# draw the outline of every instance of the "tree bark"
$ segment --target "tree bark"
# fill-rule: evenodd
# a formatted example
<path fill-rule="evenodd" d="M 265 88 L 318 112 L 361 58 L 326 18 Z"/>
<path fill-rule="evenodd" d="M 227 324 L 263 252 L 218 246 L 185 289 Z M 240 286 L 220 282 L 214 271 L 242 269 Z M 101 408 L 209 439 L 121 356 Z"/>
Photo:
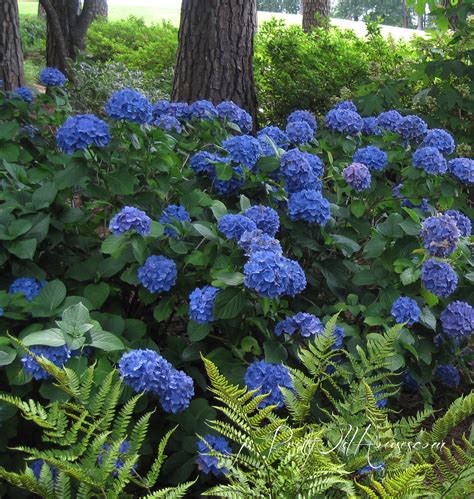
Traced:
<path fill-rule="evenodd" d="M 316 27 L 320 27 L 323 23 L 325 19 L 329 18 L 330 10 L 330 0 L 303 0 L 303 16 L 302 27 L 305 32 L 309 32 Z"/>
<path fill-rule="evenodd" d="M 99 17 L 102 18 L 108 19 L 108 1 L 106 0 L 95 0 L 93 7 L 93 19 L 95 19 Z"/>
<path fill-rule="evenodd" d="M 45 18 L 46 18 L 46 12 L 43 6 L 42 6 L 40 2 L 38 2 L 38 17 Z"/>
<path fill-rule="evenodd" d="M 23 56 L 21 44 L 19 16 L 17 0 L 1 0 L 0 5 L 0 77 L 3 81 L 4 90 L 12 90 L 24 84 Z"/>
<path fill-rule="evenodd" d="M 201 99 L 207 99 L 216 104 L 224 100 L 231 100 L 249 112 L 256 122 L 257 107 L 253 68 L 253 46 L 257 23 L 256 16 L 256 0 L 182 0 L 181 17 L 179 33 L 179 40 L 172 94 L 173 101 L 192 102 Z"/>

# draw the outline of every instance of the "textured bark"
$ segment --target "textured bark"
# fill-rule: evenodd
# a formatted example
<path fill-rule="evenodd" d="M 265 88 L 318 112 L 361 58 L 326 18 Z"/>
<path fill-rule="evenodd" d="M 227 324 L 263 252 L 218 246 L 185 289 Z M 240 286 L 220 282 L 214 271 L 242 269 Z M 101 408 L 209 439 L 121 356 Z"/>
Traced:
<path fill-rule="evenodd" d="M 46 18 L 46 12 L 44 8 L 41 4 L 42 3 L 38 3 L 38 17 L 45 18 Z"/>
<path fill-rule="evenodd" d="M 253 46 L 256 27 L 256 0 L 182 0 L 181 17 L 179 33 L 179 40 L 172 96 L 173 101 L 192 102 L 201 99 L 207 99 L 216 104 L 224 100 L 231 100 L 249 112 L 256 120 L 256 95 L 253 71 Z"/>
<path fill-rule="evenodd" d="M 325 19 L 329 18 L 330 10 L 330 0 L 303 0 L 303 19 L 302 24 L 304 32 L 309 32 L 316 27 L 320 27 L 323 23 Z"/>
<path fill-rule="evenodd" d="M 100 17 L 107 19 L 108 17 L 108 1 L 106 0 L 95 0 L 94 4 L 93 5 L 93 19 Z"/>
<path fill-rule="evenodd" d="M 17 0 L 1 0 L 0 5 L 0 77 L 3 81 L 4 88 L 7 90 L 12 90 L 24 84 L 23 59 L 21 44 L 18 7 Z"/>

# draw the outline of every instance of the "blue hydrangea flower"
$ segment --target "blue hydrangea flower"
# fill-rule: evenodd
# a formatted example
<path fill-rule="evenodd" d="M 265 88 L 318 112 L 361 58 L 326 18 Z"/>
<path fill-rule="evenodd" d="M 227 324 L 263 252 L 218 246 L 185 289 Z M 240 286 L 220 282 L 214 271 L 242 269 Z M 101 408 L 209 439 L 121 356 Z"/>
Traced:
<path fill-rule="evenodd" d="M 421 270 L 421 280 L 424 287 L 433 294 L 439 297 L 446 297 L 452 294 L 456 290 L 458 283 L 458 278 L 456 273 L 448 263 L 442 262 L 434 259 L 430 259 L 423 263 Z"/>
<path fill-rule="evenodd" d="M 39 79 L 41 84 L 45 86 L 56 86 L 63 87 L 66 82 L 66 77 L 61 71 L 56 68 L 50 67 L 46 67 L 41 70 L 39 75 Z"/>
<path fill-rule="evenodd" d="M 155 104 L 152 105 L 152 112 L 153 120 L 155 120 L 161 117 L 169 114 L 171 106 L 171 103 L 167 100 L 158 100 Z"/>
<path fill-rule="evenodd" d="M 218 179 L 216 173 L 211 174 L 211 178 L 213 178 L 212 187 L 213 191 L 217 194 L 221 196 L 226 197 L 234 195 L 239 192 L 245 181 L 243 168 L 239 165 L 232 168 L 233 172 L 233 176 L 228 180 L 222 180 Z"/>
<path fill-rule="evenodd" d="M 30 124 L 28 124 L 20 128 L 20 133 L 22 133 L 30 137 L 30 138 L 34 138 L 39 131 L 40 130 L 36 127 Z"/>
<path fill-rule="evenodd" d="M 415 208 L 420 209 L 423 213 L 427 214 L 431 214 L 431 209 L 427 198 L 422 198 L 421 202 L 419 204 L 415 204 L 411 201 L 408 199 L 403 199 L 400 206 L 414 209 Z"/>
<path fill-rule="evenodd" d="M 228 441 L 223 437 L 206 434 L 203 439 L 199 440 L 197 445 L 199 454 L 195 460 L 199 470 L 207 474 L 211 473 L 215 476 L 220 476 L 229 472 L 225 467 L 219 465 L 219 460 L 217 456 L 213 456 L 208 453 L 215 452 L 225 455 L 230 455 L 232 452 Z"/>
<path fill-rule="evenodd" d="M 12 92 L 12 96 L 15 98 L 19 98 L 28 103 L 32 103 L 34 97 L 32 92 L 29 88 L 25 87 L 19 87 Z"/>
<path fill-rule="evenodd" d="M 149 123 L 152 119 L 153 115 L 152 110 L 152 105 L 144 95 L 132 89 L 124 89 L 115 91 L 109 99 L 105 107 L 105 112 L 112 118 L 119 120 L 125 120 L 135 122 L 141 124 Z"/>
<path fill-rule="evenodd" d="M 174 286 L 177 278 L 177 269 L 174 261 L 163 256 L 156 256 L 154 255 L 147 258 L 144 265 L 138 268 L 137 275 L 140 282 L 150 293 L 158 293 L 168 291 Z"/>
<path fill-rule="evenodd" d="M 402 382 L 403 386 L 404 389 L 410 392 L 417 392 L 419 389 L 419 385 L 415 379 L 412 376 L 409 371 L 406 371 L 403 376 Z"/>
<path fill-rule="evenodd" d="M 335 349 L 340 349 L 342 348 L 345 335 L 345 331 L 342 327 L 336 326 L 333 332 L 334 339 L 335 337 L 334 343 L 332 348 Z"/>
<path fill-rule="evenodd" d="M 324 326 L 318 317 L 308 313 L 300 312 L 291 317 L 288 317 L 277 324 L 275 328 L 275 335 L 279 336 L 283 334 L 287 334 L 291 336 L 297 332 L 302 336 L 307 338 L 311 336 L 321 334 L 324 330 Z"/>
<path fill-rule="evenodd" d="M 129 206 L 126 206 L 110 220 L 109 227 L 110 232 L 115 235 L 119 235 L 131 230 L 133 230 L 144 237 L 150 233 L 151 221 L 150 217 L 147 216 L 145 212 L 137 208 Z"/>
<path fill-rule="evenodd" d="M 376 406 L 380 409 L 381 409 L 385 408 L 388 404 L 388 398 L 382 396 L 386 393 L 382 391 L 374 391 L 378 388 L 376 386 L 372 385 L 371 387 L 373 391 L 374 396 L 376 400 Z"/>
<path fill-rule="evenodd" d="M 221 119 L 226 119 L 231 122 L 237 125 L 240 129 L 242 133 L 251 133 L 253 126 L 253 121 L 251 116 L 248 112 L 241 108 L 232 101 L 224 101 L 219 104 L 216 107 L 218 114 Z"/>
<path fill-rule="evenodd" d="M 453 366 L 449 364 L 445 365 L 438 365 L 435 370 L 434 375 L 435 379 L 442 385 L 449 388 L 457 388 L 460 383 L 460 376 L 458 370 Z"/>
<path fill-rule="evenodd" d="M 370 464 L 362 468 L 357 471 L 358 474 L 361 475 L 367 474 L 373 472 L 378 472 L 384 470 L 386 466 L 385 465 L 384 463 L 380 463 L 376 464 L 375 463 L 372 465 Z"/>
<path fill-rule="evenodd" d="M 187 103 L 181 102 L 172 102 L 169 106 L 167 113 L 168 115 L 173 116 L 179 119 L 183 120 L 187 120 L 191 118 L 191 114 L 190 107 Z"/>
<path fill-rule="evenodd" d="M 36 479 L 36 480 L 40 480 L 40 477 L 43 466 L 47 463 L 42 459 L 36 459 L 38 460 L 33 460 L 29 465 L 30 469 L 31 469 Z M 55 466 L 50 465 L 49 466 L 53 480 L 54 481 L 56 481 L 58 474 L 58 470 Z"/>
<path fill-rule="evenodd" d="M 314 138 L 314 131 L 307 122 L 303 121 L 292 121 L 287 124 L 286 129 L 286 134 L 291 142 L 295 144 L 305 144 L 312 141 Z"/>
<path fill-rule="evenodd" d="M 0 317 L 3 317 L 5 312 L 5 309 L 2 307 L 0 307 Z"/>
<path fill-rule="evenodd" d="M 397 323 L 406 323 L 409 325 L 411 325 L 418 321 L 421 313 L 421 311 L 417 303 L 414 299 L 407 297 L 399 297 L 392 305 L 391 313 Z"/>
<path fill-rule="evenodd" d="M 260 144 L 263 156 L 274 156 L 275 152 L 269 140 L 269 139 L 273 142 L 276 147 L 286 150 L 289 144 L 289 139 L 287 135 L 278 127 L 274 126 L 268 126 L 257 132 L 257 138 Z"/>
<path fill-rule="evenodd" d="M 373 117 L 364 117 L 363 120 L 362 134 L 368 136 L 373 135 L 377 135 L 375 136 L 381 135 L 381 130 L 377 123 L 377 118 Z"/>
<path fill-rule="evenodd" d="M 195 173 L 200 174 L 210 174 L 215 172 L 215 166 L 214 162 L 226 162 L 225 158 L 221 158 L 216 155 L 206 151 L 199 151 L 191 157 L 190 162 L 190 167 Z"/>
<path fill-rule="evenodd" d="M 268 234 L 263 232 L 262 230 L 257 229 L 252 231 L 247 231 L 243 233 L 238 242 L 238 246 L 245 251 L 245 255 L 250 255 L 254 252 L 259 251 L 271 251 L 281 255 L 282 253 L 282 248 L 280 242 L 276 239 Z"/>
<path fill-rule="evenodd" d="M 464 158 L 456 158 L 448 161 L 448 169 L 452 175 L 462 182 L 469 184 L 474 184 L 474 159 Z"/>
<path fill-rule="evenodd" d="M 318 179 L 322 177 L 324 174 L 324 166 L 322 160 L 316 155 L 303 151 L 302 153 L 305 159 L 307 160 L 311 167 L 314 174 Z"/>
<path fill-rule="evenodd" d="M 460 301 L 454 301 L 447 306 L 440 316 L 444 336 L 450 337 L 457 343 L 461 340 L 470 336 L 474 331 L 474 308 L 466 302 Z"/>
<path fill-rule="evenodd" d="M 302 220 L 311 223 L 316 223 L 323 226 L 330 220 L 330 204 L 328 200 L 324 198 L 319 191 L 311 190 L 303 190 L 290 194 L 288 201 L 288 213 L 291 220 Z"/>
<path fill-rule="evenodd" d="M 461 212 L 457 210 L 449 210 L 444 213 L 451 217 L 455 220 L 456 225 L 462 237 L 469 237 L 472 231 L 472 227 L 471 220 L 465 215 Z"/>
<path fill-rule="evenodd" d="M 260 144 L 258 140 L 248 135 L 244 135 L 240 136 L 236 136 L 226 140 L 222 144 L 223 148 L 228 151 L 230 159 L 235 162 L 238 163 L 251 170 L 255 167 L 255 165 L 261 154 Z"/>
<path fill-rule="evenodd" d="M 29 347 L 32 353 L 39 357 L 43 356 L 58 367 L 62 367 L 72 355 L 69 349 L 66 345 L 56 347 L 44 346 L 38 346 Z M 50 374 L 40 366 L 34 358 L 30 355 L 25 355 L 21 360 L 24 370 L 36 380 L 41 380 L 51 378 Z"/>
<path fill-rule="evenodd" d="M 398 132 L 398 128 L 403 118 L 399 112 L 395 110 L 391 110 L 384 112 L 380 113 L 377 118 L 377 125 L 380 129 L 384 129 L 393 132 Z"/>
<path fill-rule="evenodd" d="M 355 162 L 348 166 L 343 170 L 343 177 L 346 182 L 353 188 L 357 191 L 360 192 L 369 188 L 371 184 L 371 174 L 369 170 L 365 164 Z"/>
<path fill-rule="evenodd" d="M 260 296 L 273 299 L 285 295 L 294 296 L 303 291 L 306 286 L 306 278 L 304 272 L 298 262 L 286 258 L 272 251 L 256 251 L 251 254 L 249 259 L 244 268 L 244 286 L 257 292 Z"/>
<path fill-rule="evenodd" d="M 169 373 L 174 369 L 172 365 L 156 352 L 149 349 L 137 349 L 123 354 L 118 365 L 119 372 L 125 384 L 129 386 L 137 393 L 144 392 L 149 392 L 155 394 L 159 394 L 167 384 Z"/>
<path fill-rule="evenodd" d="M 126 454 L 130 451 L 131 445 L 128 440 L 124 440 L 120 445 L 118 451 L 118 455 L 114 465 L 115 469 L 112 473 L 116 477 L 118 474 L 118 470 L 124 467 L 125 463 Z M 109 443 L 105 442 L 101 448 L 106 452 L 101 452 L 97 457 L 97 461 L 99 465 L 102 465 L 106 456 L 107 451 L 109 451 L 111 447 Z M 137 468 L 137 464 L 133 465 L 133 469 Z"/>
<path fill-rule="evenodd" d="M 238 241 L 242 235 L 246 231 L 251 231 L 256 229 L 257 227 L 254 221 L 247 217 L 242 215 L 228 214 L 221 217 L 218 222 L 218 227 L 219 231 L 223 233 L 227 239 L 232 239 Z"/>
<path fill-rule="evenodd" d="M 182 205 L 178 205 L 170 204 L 165 209 L 161 215 L 158 223 L 165 224 L 174 224 L 177 222 L 190 222 L 191 220 L 189 214 L 186 210 Z M 174 229 L 170 227 L 165 227 L 164 233 L 174 238 L 178 238 L 178 235 Z"/>
<path fill-rule="evenodd" d="M 245 210 L 244 215 L 254 221 L 256 225 L 257 229 L 259 229 L 273 237 L 275 236 L 278 231 L 280 226 L 280 222 L 278 214 L 275 210 L 269 207 L 261 205 L 252 206 Z"/>
<path fill-rule="evenodd" d="M 349 110 L 355 112 L 357 112 L 357 108 L 353 102 L 351 101 L 340 101 L 342 102 L 338 102 L 334 107 L 336 109 L 342 109 Z"/>
<path fill-rule="evenodd" d="M 334 108 L 327 113 L 325 119 L 325 123 L 328 128 L 335 130 L 348 135 L 355 135 L 362 131 L 363 123 L 362 117 L 357 113 L 351 110 Z"/>
<path fill-rule="evenodd" d="M 321 181 L 317 177 L 313 169 L 312 164 L 308 161 L 309 157 L 297 149 L 292 149 L 282 154 L 280 161 L 280 172 L 286 183 L 286 188 L 288 192 L 297 192 L 303 189 L 310 189 L 319 190 L 322 186 Z"/>
<path fill-rule="evenodd" d="M 304 122 L 308 124 L 313 132 L 315 132 L 317 128 L 317 123 L 316 119 L 312 113 L 308 111 L 302 110 L 296 110 L 289 115 L 287 119 L 287 123 L 300 122 Z"/>
<path fill-rule="evenodd" d="M 201 288 L 194 289 L 189 296 L 189 319 L 201 324 L 206 324 L 214 321 L 215 319 L 213 312 L 215 302 L 219 289 L 213 286 L 208 285 Z"/>
<path fill-rule="evenodd" d="M 352 158 L 354 162 L 361 163 L 367 166 L 370 170 L 381 171 L 386 167 L 388 160 L 387 154 L 380 149 L 374 146 L 368 146 L 363 148 L 359 148 L 354 154 Z"/>
<path fill-rule="evenodd" d="M 194 387 L 192 378 L 182 371 L 174 369 L 170 373 L 166 385 L 162 390 L 159 397 L 160 403 L 164 411 L 168 413 L 175 414 L 179 413 L 188 408 L 191 400 L 194 395 Z"/>
<path fill-rule="evenodd" d="M 447 163 L 440 151 L 434 147 L 421 147 L 416 150 L 413 155 L 413 165 L 417 168 L 425 170 L 426 173 L 431 174 L 442 174 L 446 173 L 447 169 Z"/>
<path fill-rule="evenodd" d="M 425 249 L 426 249 L 430 255 L 445 258 L 455 251 L 460 235 L 455 220 L 448 215 L 443 214 L 436 216 L 427 218 L 422 224 L 421 235 Z"/>
<path fill-rule="evenodd" d="M 282 407 L 284 403 L 284 397 L 279 387 L 282 387 L 293 390 L 292 382 L 287 368 L 282 365 L 270 363 L 263 361 L 254 361 L 248 368 L 245 374 L 244 379 L 245 383 L 250 390 L 258 390 L 255 395 L 269 394 L 265 399 L 260 402 L 259 407 L 262 408 L 272 405 L 276 405 L 278 407 Z"/>
<path fill-rule="evenodd" d="M 13 281 L 8 290 L 8 293 L 13 294 L 18 293 L 22 293 L 27 300 L 31 301 L 40 293 L 42 288 L 44 287 L 45 283 L 39 281 L 33 278 L 23 278 L 18 278 Z"/>
<path fill-rule="evenodd" d="M 189 109 L 188 111 L 191 118 L 203 119 L 208 120 L 212 120 L 218 116 L 218 112 L 214 105 L 210 101 L 206 100 L 198 100 L 189 105 Z"/>
<path fill-rule="evenodd" d="M 167 132 L 181 133 L 183 129 L 178 119 L 172 116 L 164 115 L 153 120 L 152 124 L 162 129 Z"/>
<path fill-rule="evenodd" d="M 419 117 L 415 115 L 410 115 L 403 117 L 401 121 L 398 126 L 398 132 L 404 140 L 414 140 L 420 142 L 426 136 L 428 129 L 426 122 Z"/>
<path fill-rule="evenodd" d="M 440 129 L 430 129 L 422 142 L 422 146 L 427 147 L 435 147 L 444 155 L 452 154 L 455 149 L 455 142 L 453 137 L 446 130 Z"/>
<path fill-rule="evenodd" d="M 79 115 L 68 118 L 59 129 L 56 134 L 56 140 L 60 149 L 67 154 L 72 154 L 78 150 L 83 150 L 90 146 L 104 147 L 110 142 L 111 138 L 109 131 L 109 127 L 107 123 L 92 114 L 86 114 L 84 115 Z"/>
<path fill-rule="evenodd" d="M 394 184 L 392 187 L 392 196 L 397 199 L 401 198 L 402 196 L 401 189 L 403 188 L 404 184 L 402 183 L 397 183 L 399 184 Z"/>

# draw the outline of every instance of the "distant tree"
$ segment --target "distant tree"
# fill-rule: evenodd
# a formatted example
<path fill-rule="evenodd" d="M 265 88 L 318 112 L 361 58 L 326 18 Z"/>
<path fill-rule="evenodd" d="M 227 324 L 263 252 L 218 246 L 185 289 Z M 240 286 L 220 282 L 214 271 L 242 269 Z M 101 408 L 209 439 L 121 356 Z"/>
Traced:
<path fill-rule="evenodd" d="M 367 16 L 372 20 L 376 20 L 377 18 L 381 18 L 383 23 L 394 26 L 409 27 L 413 27 L 413 11 L 407 8 L 406 0 L 338 0 L 333 12 L 334 16 L 340 18 L 361 21 Z"/>
<path fill-rule="evenodd" d="M 207 99 L 216 104 L 224 100 L 232 100 L 256 117 L 256 95 L 253 71 L 253 44 L 257 25 L 256 16 L 256 0 L 182 0 L 178 48 L 172 95 L 174 101 L 192 102 L 201 99 Z"/>
<path fill-rule="evenodd" d="M 107 19 L 108 17 L 108 0 L 95 0 L 93 11 L 93 19 L 97 19 L 95 18 L 100 17 Z"/>
<path fill-rule="evenodd" d="M 3 80 L 3 85 L 6 90 L 12 90 L 24 84 L 23 55 L 21 45 L 20 33 L 19 16 L 17 0 L 1 0 L 0 5 L 0 79 Z"/>
<path fill-rule="evenodd" d="M 304 32 L 310 32 L 313 28 L 321 26 L 324 20 L 328 18 L 330 13 L 330 0 L 303 0 L 303 15 L 302 24 Z"/>
<path fill-rule="evenodd" d="M 296 14 L 300 11 L 300 0 L 257 0 L 257 10 L 262 11 L 283 13 Z"/>

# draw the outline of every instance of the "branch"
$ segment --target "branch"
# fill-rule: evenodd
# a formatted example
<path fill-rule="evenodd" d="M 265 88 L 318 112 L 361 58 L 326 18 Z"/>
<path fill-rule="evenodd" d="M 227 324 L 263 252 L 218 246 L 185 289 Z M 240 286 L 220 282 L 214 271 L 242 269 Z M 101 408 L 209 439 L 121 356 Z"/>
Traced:
<path fill-rule="evenodd" d="M 50 0 L 38 0 L 45 10 L 47 17 L 47 21 L 50 27 L 57 44 L 57 49 L 59 53 L 60 58 L 64 61 L 64 65 L 66 65 L 67 54 L 65 41 L 62 30 L 60 21 L 56 11 Z"/>

